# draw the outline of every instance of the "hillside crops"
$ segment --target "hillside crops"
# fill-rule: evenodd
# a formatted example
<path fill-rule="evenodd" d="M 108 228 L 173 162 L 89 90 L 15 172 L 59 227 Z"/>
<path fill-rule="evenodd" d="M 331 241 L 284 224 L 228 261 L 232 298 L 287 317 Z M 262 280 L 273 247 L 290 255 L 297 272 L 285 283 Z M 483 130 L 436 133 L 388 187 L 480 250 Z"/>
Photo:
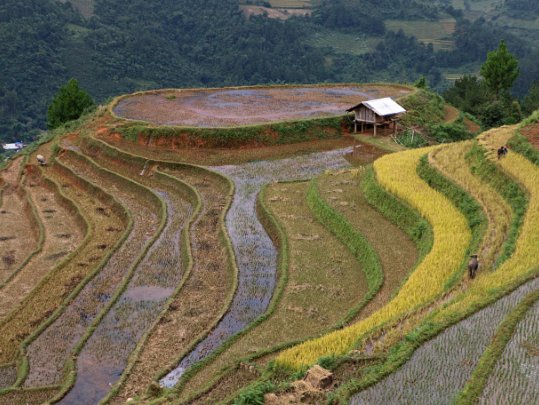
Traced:
<path fill-rule="evenodd" d="M 312 364 L 321 356 L 341 355 L 352 349 L 355 343 L 366 333 L 376 327 L 395 320 L 428 303 L 444 292 L 448 282 L 459 273 L 465 251 L 470 240 L 470 233 L 465 219 L 446 198 L 433 190 L 417 176 L 415 169 L 420 159 L 428 150 L 420 149 L 382 157 L 374 165 L 379 182 L 390 191 L 407 201 L 418 209 L 433 225 L 434 243 L 431 251 L 412 274 L 394 299 L 370 317 L 342 330 L 303 344 L 283 352 L 277 359 L 280 364 L 294 368 L 300 368 Z"/>
<path fill-rule="evenodd" d="M 517 127 L 502 127 L 483 134 L 475 140 L 389 154 L 347 136 L 337 142 L 307 141 L 302 135 L 318 137 L 316 127 L 294 132 L 309 120 L 229 129 L 207 128 L 223 135 L 222 142 L 237 133 L 243 143 L 212 150 L 208 144 L 186 146 L 192 133 L 206 140 L 205 128 L 191 128 L 191 135 L 179 135 L 171 128 L 128 122 L 103 109 L 67 127 L 0 171 L 0 257 L 9 255 L 0 268 L 0 405 L 56 403 L 146 404 L 283 403 L 401 403 L 536 402 L 537 305 L 532 299 L 539 289 L 539 168 L 528 146 L 518 145 L 498 160 L 494 151 L 512 138 Z M 241 120 L 261 106 L 275 103 L 264 114 L 295 113 L 291 105 L 301 98 L 316 110 L 316 97 L 350 101 L 363 86 L 329 86 L 152 91 L 118 99 L 117 109 L 127 99 L 136 112 L 136 97 L 160 98 L 155 108 L 183 104 L 185 114 L 214 115 L 205 124 L 229 111 L 235 120 L 247 101 L 255 100 Z M 334 373 L 334 385 L 322 390 L 311 390 L 304 379 L 304 371 L 316 362 Z M 481 267 L 474 280 L 465 272 L 469 254 L 478 253 Z M 287 134 L 303 143 L 273 147 L 256 137 L 277 141 Z M 347 128 L 327 123 L 320 136 L 339 136 Z M 23 234 L 30 242 L 11 256 Z M 36 165 L 36 153 L 45 154 L 47 166 Z M 398 89 L 375 85 L 372 93 Z"/>

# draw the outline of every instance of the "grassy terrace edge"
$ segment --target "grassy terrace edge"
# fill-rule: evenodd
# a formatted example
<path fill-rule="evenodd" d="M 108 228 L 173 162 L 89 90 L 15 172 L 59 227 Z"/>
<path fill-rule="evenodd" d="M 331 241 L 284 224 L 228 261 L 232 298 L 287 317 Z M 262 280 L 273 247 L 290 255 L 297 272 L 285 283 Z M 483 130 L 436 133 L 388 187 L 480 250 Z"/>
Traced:
<path fill-rule="evenodd" d="M 102 167 L 91 159 L 71 150 L 65 150 L 65 153 L 72 155 L 76 159 L 81 159 L 85 160 L 99 172 L 106 176 L 110 176 L 122 182 L 130 188 L 144 191 L 152 199 L 154 204 L 159 207 L 159 211 L 157 215 L 160 219 L 158 228 L 155 233 L 146 243 L 143 249 L 136 258 L 121 283 L 116 289 L 108 304 L 101 310 L 83 336 L 74 348 L 65 368 L 66 377 L 59 392 L 51 399 L 50 403 L 55 403 L 61 400 L 69 391 L 75 383 L 77 374 L 76 362 L 79 354 L 90 337 L 109 311 L 116 303 L 126 289 L 137 268 L 154 242 L 158 239 L 166 225 L 167 215 L 167 207 L 163 200 L 156 194 L 148 188 L 125 177 L 117 173 L 112 172 Z M 125 240 L 128 234 L 126 233 L 119 243 L 115 246 L 107 260 L 107 261 Z M 132 218 L 130 215 L 130 223 L 132 223 Z"/>
<path fill-rule="evenodd" d="M 319 191 L 316 178 L 311 181 L 307 196 L 307 202 L 316 219 L 340 241 L 350 251 L 362 268 L 366 278 L 368 286 L 366 295 L 359 303 L 352 307 L 346 317 L 336 329 L 341 328 L 351 321 L 368 302 L 370 302 L 380 289 L 384 280 L 384 276 L 382 266 L 378 254 L 365 237 L 351 225 L 349 221 L 341 214 L 324 201 Z"/>
<path fill-rule="evenodd" d="M 342 134 L 342 125 L 348 114 L 330 117 L 306 118 L 302 119 L 275 121 L 269 123 L 237 126 L 205 128 L 201 127 L 160 125 L 141 120 L 134 120 L 120 117 L 113 110 L 121 100 L 131 97 L 146 94 L 158 94 L 173 91 L 195 91 L 206 92 L 218 90 L 260 89 L 313 87 L 317 88 L 355 86 L 373 86 L 401 88 L 411 92 L 396 99 L 401 100 L 418 92 L 417 88 L 402 84 L 378 83 L 347 83 L 327 84 L 303 85 L 246 86 L 215 88 L 181 89 L 163 89 L 138 92 L 117 97 L 108 105 L 108 113 L 119 122 L 111 130 L 120 134 L 126 139 L 133 141 L 142 140 L 148 143 L 158 138 L 175 138 L 186 137 L 181 141 L 182 145 L 194 147 L 199 146 L 201 142 L 207 147 L 235 147 L 251 143 L 266 145 L 288 144 L 318 139 L 334 138 Z M 326 133 L 323 129 L 332 129 L 336 131 L 333 135 Z"/>
<path fill-rule="evenodd" d="M 37 208 L 31 198 L 25 187 L 23 185 L 26 178 L 26 174 L 24 174 L 24 168 L 28 160 L 28 154 L 22 158 L 24 160 L 22 161 L 20 171 L 18 175 L 20 184 L 17 188 L 16 192 L 24 201 L 25 205 L 24 209 L 26 214 L 33 229 L 36 229 L 35 234 L 37 243 L 35 248 L 13 272 L 2 282 L 0 282 L 0 290 L 5 286 L 22 271 L 23 268 L 37 255 L 42 252 L 45 240 L 45 230 L 44 225 L 39 215 Z M 2 202 L 1 200 L 3 189 L 0 189 L 0 207 Z"/>
<path fill-rule="evenodd" d="M 184 275 L 172 294 L 168 299 L 162 310 L 150 327 L 143 335 L 139 341 L 134 351 L 130 354 L 127 365 L 119 380 L 99 403 L 104 404 L 108 402 L 116 396 L 126 380 L 128 376 L 138 359 L 139 354 L 145 347 L 147 340 L 169 309 L 170 305 L 174 300 L 177 295 L 183 288 L 191 273 L 193 266 L 193 261 L 191 245 L 191 239 L 189 235 L 190 230 L 197 218 L 202 207 L 201 198 L 197 190 L 188 184 L 181 181 L 165 173 L 156 171 L 156 175 L 166 179 L 168 181 L 174 181 L 189 197 L 194 208 L 187 225 L 183 229 L 181 235 L 181 255 L 184 265 Z"/>

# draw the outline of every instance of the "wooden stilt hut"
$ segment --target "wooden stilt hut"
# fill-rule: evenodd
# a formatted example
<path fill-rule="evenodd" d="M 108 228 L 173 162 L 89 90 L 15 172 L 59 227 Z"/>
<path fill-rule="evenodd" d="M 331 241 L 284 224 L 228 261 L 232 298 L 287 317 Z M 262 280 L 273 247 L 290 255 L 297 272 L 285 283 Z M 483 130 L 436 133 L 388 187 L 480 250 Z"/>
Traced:
<path fill-rule="evenodd" d="M 358 123 L 361 127 L 361 132 L 363 132 L 366 125 L 374 125 L 374 137 L 377 133 L 377 127 L 381 127 L 385 126 L 392 127 L 394 135 L 397 131 L 397 123 L 401 114 L 407 111 L 392 99 L 390 98 L 384 98 L 361 102 L 357 105 L 346 110 L 348 112 L 355 112 L 354 123 L 354 133 L 357 133 Z"/>

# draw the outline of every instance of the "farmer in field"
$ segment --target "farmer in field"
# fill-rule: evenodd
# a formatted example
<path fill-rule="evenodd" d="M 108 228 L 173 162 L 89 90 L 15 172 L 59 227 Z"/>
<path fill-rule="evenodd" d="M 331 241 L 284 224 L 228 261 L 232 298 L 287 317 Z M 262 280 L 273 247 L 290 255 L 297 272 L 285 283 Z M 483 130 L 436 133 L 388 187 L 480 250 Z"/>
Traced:
<path fill-rule="evenodd" d="M 501 146 L 497 151 L 497 156 L 499 160 L 502 157 L 506 156 L 508 152 L 508 148 L 504 145 L 505 146 Z"/>
<path fill-rule="evenodd" d="M 45 166 L 46 164 L 46 162 L 45 157 L 39 154 L 36 157 L 37 160 L 39 165 L 41 166 Z"/>
<path fill-rule="evenodd" d="M 474 279 L 479 266 L 478 257 L 478 255 L 476 254 L 470 256 L 470 260 L 468 264 L 469 277 L 472 279 Z"/>

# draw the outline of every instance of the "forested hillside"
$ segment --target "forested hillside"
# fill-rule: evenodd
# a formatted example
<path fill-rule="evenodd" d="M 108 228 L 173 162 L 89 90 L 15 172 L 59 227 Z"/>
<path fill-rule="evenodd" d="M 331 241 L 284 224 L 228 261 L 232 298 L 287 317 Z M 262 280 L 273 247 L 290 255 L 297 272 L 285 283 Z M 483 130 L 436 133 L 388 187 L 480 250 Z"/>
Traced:
<path fill-rule="evenodd" d="M 281 20 L 259 16 L 245 17 L 238 0 L 165 0 L 161 1 L 81 0 L 70 2 L 51 0 L 4 0 L 0 6 L 0 68 L 0 141 L 31 140 L 39 129 L 45 129 L 47 107 L 59 87 L 73 77 L 99 103 L 117 94 L 145 89 L 168 87 L 239 85 L 269 83 L 357 82 L 379 81 L 412 82 L 424 74 L 432 87 L 440 90 L 447 86 L 446 72 L 475 72 L 489 50 L 494 49 L 501 39 L 505 39 L 511 52 L 521 60 L 521 76 L 515 87 L 519 96 L 524 96 L 539 73 L 531 41 L 527 42 L 486 18 L 470 18 L 450 0 L 431 2 L 420 0 L 381 1 L 365 0 L 316 1 L 312 3 L 312 13 L 304 17 L 293 17 Z M 445 41 L 452 44 L 446 49 L 439 49 L 421 38 L 397 29 L 400 20 L 433 22 L 445 18 L 455 30 Z M 537 11 L 536 2 L 511 0 L 504 6 L 508 13 L 522 10 L 529 14 Z M 249 2 L 272 6 L 272 2 Z"/>

